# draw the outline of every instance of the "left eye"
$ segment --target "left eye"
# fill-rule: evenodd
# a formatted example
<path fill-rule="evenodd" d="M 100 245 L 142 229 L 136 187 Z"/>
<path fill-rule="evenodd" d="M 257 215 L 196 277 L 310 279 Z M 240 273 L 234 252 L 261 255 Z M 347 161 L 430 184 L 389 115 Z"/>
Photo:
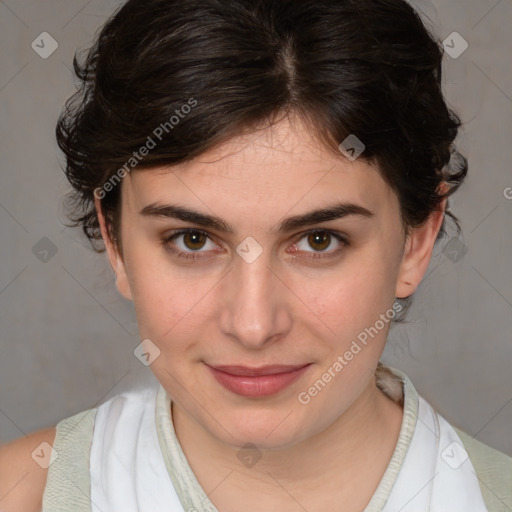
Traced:
<path fill-rule="evenodd" d="M 322 231 L 318 230 L 316 231 L 311 231 L 303 235 L 298 242 L 293 245 L 299 250 L 307 252 L 320 253 L 329 252 L 330 254 L 339 252 L 336 250 L 327 250 L 330 248 L 332 249 L 332 246 L 341 246 L 348 245 L 347 241 L 341 236 L 335 233 L 328 231 Z M 313 252 L 307 249 L 308 246 L 314 249 Z"/>

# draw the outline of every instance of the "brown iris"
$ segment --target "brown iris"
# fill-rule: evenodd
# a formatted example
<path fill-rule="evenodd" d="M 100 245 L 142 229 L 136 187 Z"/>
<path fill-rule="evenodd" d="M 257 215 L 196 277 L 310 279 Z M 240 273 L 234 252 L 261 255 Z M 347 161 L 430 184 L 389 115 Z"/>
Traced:
<path fill-rule="evenodd" d="M 207 236 L 205 234 L 198 232 L 183 233 L 183 241 L 186 247 L 191 250 L 198 250 L 202 248 L 207 240 Z"/>
<path fill-rule="evenodd" d="M 326 249 L 329 245 L 331 240 L 330 234 L 323 232 L 313 232 L 308 235 L 308 242 L 312 248 L 319 250 L 317 251 L 322 251 Z"/>

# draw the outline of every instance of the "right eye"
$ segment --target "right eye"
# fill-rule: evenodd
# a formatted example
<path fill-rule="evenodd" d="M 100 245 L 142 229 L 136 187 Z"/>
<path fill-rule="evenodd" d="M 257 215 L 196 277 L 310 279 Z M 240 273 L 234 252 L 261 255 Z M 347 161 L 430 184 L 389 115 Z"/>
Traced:
<path fill-rule="evenodd" d="M 210 250 L 214 249 L 218 246 L 211 240 L 209 235 L 205 231 L 189 228 L 175 231 L 170 234 L 168 234 L 161 240 L 166 249 L 180 258 L 195 259 L 206 257 L 201 254 L 208 252 L 202 250 L 205 246 L 208 247 L 208 240 L 211 245 Z M 178 243 L 174 242 L 178 239 Z"/>

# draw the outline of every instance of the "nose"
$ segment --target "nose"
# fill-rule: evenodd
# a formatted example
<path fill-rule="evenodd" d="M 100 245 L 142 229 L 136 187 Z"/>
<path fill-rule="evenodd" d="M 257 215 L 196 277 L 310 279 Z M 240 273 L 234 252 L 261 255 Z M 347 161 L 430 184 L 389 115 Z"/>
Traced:
<path fill-rule="evenodd" d="M 221 301 L 220 308 L 220 329 L 225 335 L 234 339 L 246 348 L 252 350 L 257 350 L 285 336 L 290 330 L 292 326 L 291 304 L 291 293 L 270 265 L 268 256 L 264 252 L 254 261 L 249 263 L 237 255 L 234 263 L 234 267 L 226 276 L 222 284 L 222 292 L 219 296 Z"/>

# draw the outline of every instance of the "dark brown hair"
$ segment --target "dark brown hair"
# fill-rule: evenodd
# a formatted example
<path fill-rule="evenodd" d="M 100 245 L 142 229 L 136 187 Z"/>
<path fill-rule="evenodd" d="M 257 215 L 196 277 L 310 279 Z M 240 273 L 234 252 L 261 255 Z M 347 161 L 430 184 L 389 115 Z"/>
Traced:
<path fill-rule="evenodd" d="M 443 199 L 456 191 L 467 174 L 467 160 L 455 150 L 454 142 L 461 120 L 446 106 L 441 89 L 442 46 L 427 29 L 415 11 L 405 0 L 129 0 L 107 21 L 81 63 L 77 53 L 73 65 L 80 82 L 79 90 L 67 103 L 55 129 L 59 146 L 66 156 L 65 172 L 71 184 L 69 219 L 81 227 L 97 251 L 105 250 L 93 242 L 102 240 L 94 204 L 94 192 L 101 189 L 101 206 L 114 239 L 119 239 L 120 186 L 112 186 L 112 178 L 136 166 L 140 169 L 186 162 L 239 134 L 273 122 L 293 112 L 305 120 L 320 143 L 343 159 L 339 144 L 353 134 L 366 146 L 360 158 L 377 163 L 382 176 L 398 196 L 404 232 L 422 224 Z M 149 138 L 156 144 L 143 157 L 126 165 L 143 146 L 150 147 Z M 438 187 L 443 180 L 450 186 L 448 192 L 441 194 Z M 458 218 L 447 210 L 459 232 Z M 437 239 L 445 235 L 445 221 Z"/>

